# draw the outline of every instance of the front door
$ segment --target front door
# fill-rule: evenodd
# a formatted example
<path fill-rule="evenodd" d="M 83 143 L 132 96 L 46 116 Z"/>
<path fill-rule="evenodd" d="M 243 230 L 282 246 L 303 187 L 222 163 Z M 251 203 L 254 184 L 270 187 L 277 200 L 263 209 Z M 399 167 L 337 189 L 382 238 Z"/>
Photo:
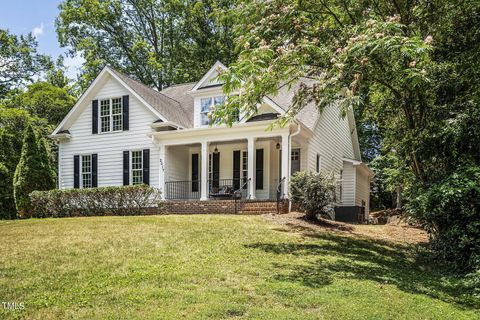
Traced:
<path fill-rule="evenodd" d="M 291 175 L 292 175 L 297 172 L 300 171 L 300 149 L 292 149 L 291 154 Z"/>

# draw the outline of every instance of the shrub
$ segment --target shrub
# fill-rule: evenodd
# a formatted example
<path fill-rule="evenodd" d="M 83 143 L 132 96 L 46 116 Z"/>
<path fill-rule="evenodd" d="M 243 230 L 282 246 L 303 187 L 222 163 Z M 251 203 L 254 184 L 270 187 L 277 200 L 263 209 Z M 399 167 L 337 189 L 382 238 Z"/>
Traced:
<path fill-rule="evenodd" d="M 15 218 L 15 208 L 14 203 L 12 200 L 11 188 L 12 186 L 11 180 L 9 179 L 10 175 L 8 168 L 4 164 L 0 162 L 0 219 L 10 219 Z"/>
<path fill-rule="evenodd" d="M 38 218 L 49 217 L 93 216 L 104 215 L 139 215 L 146 214 L 151 207 L 160 207 L 160 190 L 146 185 L 138 185 L 136 186 L 104 187 L 80 189 L 74 189 L 43 191 L 35 191 L 30 194 L 33 216 Z"/>
<path fill-rule="evenodd" d="M 316 219 L 317 214 L 328 214 L 327 208 L 334 202 L 335 187 L 333 179 L 321 173 L 317 173 L 301 171 L 294 174 L 291 179 L 290 188 L 291 199 L 300 209 L 306 213 L 306 218 L 312 220 Z"/>
<path fill-rule="evenodd" d="M 35 190 L 48 190 L 54 188 L 55 184 L 49 160 L 44 141 L 42 138 L 37 137 L 31 124 L 28 124 L 25 130 L 20 160 L 16 168 L 13 182 L 15 203 L 19 217 L 28 217 L 32 215 L 29 194 Z"/>
<path fill-rule="evenodd" d="M 450 261 L 457 270 L 469 272 L 480 269 L 480 166 L 468 166 L 456 170 L 454 173 L 427 187 L 418 187 L 412 190 L 406 207 L 407 213 L 422 223 L 432 238 L 432 245 L 436 252 L 446 261 Z"/>

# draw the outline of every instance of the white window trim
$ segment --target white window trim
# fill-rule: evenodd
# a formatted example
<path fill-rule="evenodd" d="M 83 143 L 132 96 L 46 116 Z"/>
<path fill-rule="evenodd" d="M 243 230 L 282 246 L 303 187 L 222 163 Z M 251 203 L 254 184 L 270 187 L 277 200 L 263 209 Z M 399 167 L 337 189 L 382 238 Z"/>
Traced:
<path fill-rule="evenodd" d="M 223 98 L 225 102 L 226 96 L 224 95 L 215 95 L 213 96 L 209 96 L 200 98 L 199 107 L 199 122 L 200 126 L 204 126 L 205 127 L 210 125 L 211 119 L 208 120 L 210 121 L 206 124 L 203 124 L 202 121 L 202 115 L 204 115 L 204 113 L 207 117 L 208 119 L 208 115 L 216 105 L 215 104 L 215 99 L 218 98 Z M 209 99 L 211 103 L 208 111 L 202 111 L 202 100 L 206 100 Z"/>
<path fill-rule="evenodd" d="M 133 182 L 133 172 L 134 170 L 141 171 L 142 181 L 142 182 L 138 184 L 143 184 L 143 150 L 142 149 L 138 150 L 131 150 L 129 153 L 129 173 L 130 171 L 129 178 L 129 183 L 130 185 L 134 185 Z M 140 152 L 141 158 L 140 162 L 141 164 L 141 169 L 133 169 L 133 152 Z"/>
<path fill-rule="evenodd" d="M 98 114 L 99 119 L 98 124 L 98 128 L 97 132 L 100 134 L 107 134 L 114 133 L 123 132 L 123 125 L 124 121 L 123 114 L 123 97 L 119 96 L 121 97 L 101 98 L 97 99 L 99 100 L 98 107 L 99 107 Z M 120 115 L 122 120 L 122 124 L 120 130 L 113 130 L 113 100 L 115 99 L 120 99 L 121 110 L 120 114 L 114 114 L 116 115 Z M 109 102 L 109 115 L 108 113 L 109 122 L 109 126 L 110 130 L 108 131 L 102 131 L 102 122 L 101 107 L 102 101 L 106 101 L 108 100 Z M 103 116 L 103 117 L 107 117 L 108 116 Z"/>
<path fill-rule="evenodd" d="M 79 155 L 80 161 L 80 176 L 79 187 L 83 189 L 84 188 L 93 188 L 93 170 L 92 165 L 93 163 L 92 158 L 92 154 L 81 154 Z M 90 171 L 85 173 L 90 175 L 91 186 L 89 187 L 84 187 L 83 176 L 84 175 L 83 168 L 83 157 L 85 157 L 88 156 L 90 157 Z"/>

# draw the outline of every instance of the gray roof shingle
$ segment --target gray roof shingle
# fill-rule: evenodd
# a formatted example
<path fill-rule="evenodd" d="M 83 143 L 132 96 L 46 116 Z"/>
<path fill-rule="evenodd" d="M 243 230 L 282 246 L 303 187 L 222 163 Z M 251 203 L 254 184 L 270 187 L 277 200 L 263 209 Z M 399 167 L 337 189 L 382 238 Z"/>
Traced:
<path fill-rule="evenodd" d="M 185 83 L 186 84 L 173 85 L 159 92 L 151 88 L 136 80 L 135 80 L 120 72 L 110 68 L 110 70 L 163 116 L 169 121 L 186 128 L 192 128 L 194 121 L 194 100 L 189 93 L 197 82 Z M 301 79 L 290 86 L 286 85 L 282 85 L 276 95 L 269 98 L 277 104 L 282 109 L 286 111 L 290 108 L 293 98 L 301 83 L 308 85 L 312 84 L 314 80 L 305 79 Z M 313 130 L 319 116 L 317 109 L 314 102 L 310 102 L 297 114 L 296 118 L 311 130 Z"/>
<path fill-rule="evenodd" d="M 189 112 L 188 114 L 180 102 L 165 94 L 157 91 L 130 77 L 116 70 L 108 68 L 128 86 L 148 103 L 152 107 L 156 110 L 169 121 L 186 128 L 193 127 L 193 112 Z"/>
<path fill-rule="evenodd" d="M 286 111 L 291 107 L 293 99 L 301 84 L 303 83 L 308 86 L 313 85 L 314 81 L 306 78 L 301 78 L 300 80 L 290 85 L 285 84 L 281 85 L 276 96 L 268 97 L 277 104 L 281 108 Z M 307 127 L 312 130 L 313 130 L 317 121 L 319 117 L 319 114 L 316 107 L 313 101 L 306 104 L 299 112 L 296 117 L 296 119 L 303 123 Z"/>

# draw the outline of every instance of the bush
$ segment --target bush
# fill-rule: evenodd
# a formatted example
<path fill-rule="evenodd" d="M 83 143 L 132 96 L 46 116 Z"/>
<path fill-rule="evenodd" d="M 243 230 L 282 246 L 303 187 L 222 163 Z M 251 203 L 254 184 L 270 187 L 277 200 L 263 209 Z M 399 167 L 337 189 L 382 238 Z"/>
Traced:
<path fill-rule="evenodd" d="M 315 220 L 318 213 L 319 214 L 328 214 L 327 208 L 334 202 L 335 196 L 335 186 L 333 179 L 321 173 L 308 172 L 302 171 L 294 174 L 291 179 L 290 188 L 291 199 L 300 209 L 306 213 L 307 219 Z"/>
<path fill-rule="evenodd" d="M 136 186 L 106 187 L 43 191 L 35 191 L 30 194 L 33 216 L 38 218 L 51 217 L 94 216 L 109 215 L 142 215 L 147 213 L 149 208 L 154 207 L 160 207 L 160 190 L 146 185 L 138 185 Z"/>
<path fill-rule="evenodd" d="M 8 169 L 4 164 L 0 162 L 0 219 L 11 219 L 15 218 L 16 214 L 15 215 L 16 210 L 14 204 L 12 200 L 12 196 L 11 192 L 12 186 L 11 180 L 9 179 L 10 173 Z"/>
<path fill-rule="evenodd" d="M 37 137 L 31 124 L 28 124 L 25 130 L 20 160 L 16 168 L 13 182 L 15 203 L 19 217 L 29 217 L 32 215 L 31 206 L 29 195 L 33 190 L 47 190 L 55 188 L 55 183 L 51 168 L 50 163 L 43 138 Z"/>
<path fill-rule="evenodd" d="M 453 267 L 460 271 L 470 272 L 480 269 L 480 167 L 476 166 L 462 167 L 438 182 L 423 188 L 419 187 L 413 189 L 408 196 L 407 213 L 422 223 L 431 236 L 433 249 L 446 261 L 451 262 Z"/>

